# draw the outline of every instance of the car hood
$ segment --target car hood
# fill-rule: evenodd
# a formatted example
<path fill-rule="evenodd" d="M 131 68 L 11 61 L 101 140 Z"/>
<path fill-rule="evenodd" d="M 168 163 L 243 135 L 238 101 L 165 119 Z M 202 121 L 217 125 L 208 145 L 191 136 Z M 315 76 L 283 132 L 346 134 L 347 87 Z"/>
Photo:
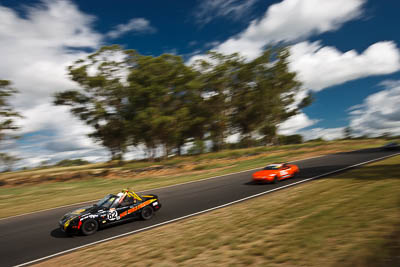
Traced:
<path fill-rule="evenodd" d="M 91 212 L 95 210 L 96 208 L 96 207 L 92 205 L 93 206 L 87 206 L 79 208 L 70 212 L 71 215 L 83 215 Z"/>
<path fill-rule="evenodd" d="M 262 171 L 258 171 L 253 174 L 254 177 L 265 176 L 267 176 L 272 174 L 276 174 L 279 172 L 276 170 L 260 170 Z"/>
<path fill-rule="evenodd" d="M 61 221 L 75 217 L 84 215 L 89 214 L 97 210 L 96 206 L 92 205 L 94 206 L 87 206 L 79 208 L 67 213 L 62 217 Z"/>

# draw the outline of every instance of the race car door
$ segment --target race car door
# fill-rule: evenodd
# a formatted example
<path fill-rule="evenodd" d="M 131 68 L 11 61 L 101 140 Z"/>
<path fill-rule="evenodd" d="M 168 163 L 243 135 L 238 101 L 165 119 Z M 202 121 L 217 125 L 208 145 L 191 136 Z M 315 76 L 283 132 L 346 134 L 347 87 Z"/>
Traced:
<path fill-rule="evenodd" d="M 287 178 L 291 176 L 292 171 L 290 167 L 291 166 L 287 166 L 285 165 L 281 167 L 279 172 L 281 179 L 283 179 Z"/>
<path fill-rule="evenodd" d="M 125 220 L 134 217 L 135 206 L 137 205 L 137 201 L 134 197 L 126 195 L 122 202 L 118 205 L 117 210 L 119 217 L 120 220 Z"/>

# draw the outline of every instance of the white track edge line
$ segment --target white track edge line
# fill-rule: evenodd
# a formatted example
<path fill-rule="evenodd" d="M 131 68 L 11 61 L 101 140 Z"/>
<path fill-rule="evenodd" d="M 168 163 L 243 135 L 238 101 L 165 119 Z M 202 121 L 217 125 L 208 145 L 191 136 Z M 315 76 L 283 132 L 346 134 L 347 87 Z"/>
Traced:
<path fill-rule="evenodd" d="M 313 180 L 349 169 L 354 168 L 358 166 L 382 160 L 391 157 L 395 156 L 400 155 L 400 152 L 375 159 L 374 159 L 356 164 L 343 168 L 309 178 L 293 183 L 273 189 L 266 191 L 253 195 L 237 200 L 204 210 L 177 218 L 157 224 L 146 227 L 118 235 L 100 240 L 87 244 L 70 249 L 53 254 L 34 260 L 14 266 L 15 267 L 20 267 L 28 265 L 48 259 L 54 257 L 74 251 L 83 248 L 101 243 L 122 237 L 154 228 L 167 224 L 181 220 L 201 214 L 218 209 L 244 201 L 253 198 L 276 191 L 309 181 Z"/>
<path fill-rule="evenodd" d="M 209 177 L 198 180 L 190 181 L 182 183 L 169 185 L 161 187 L 153 188 L 148 189 L 140 191 L 137 191 L 137 193 L 140 193 L 152 190 L 156 190 L 163 189 L 171 187 L 184 185 L 197 182 L 218 178 L 225 177 L 225 176 L 237 174 L 249 171 L 257 170 L 258 169 L 262 167 L 257 167 L 259 168 L 254 168 L 241 171 L 232 173 Z M 18 217 L 29 215 L 37 213 L 44 212 L 52 210 L 71 206 L 83 204 L 98 201 L 98 199 L 94 200 L 92 200 L 81 202 L 50 208 L 42 210 L 35 211 L 21 214 L 3 218 L 0 218 L 0 221 L 8 219 L 12 219 Z M 321 155 L 307 158 L 293 161 L 289 161 L 288 163 L 292 163 L 316 158 L 331 155 L 333 154 L 328 154 L 326 155 Z M 351 152 L 353 151 L 348 151 Z"/>

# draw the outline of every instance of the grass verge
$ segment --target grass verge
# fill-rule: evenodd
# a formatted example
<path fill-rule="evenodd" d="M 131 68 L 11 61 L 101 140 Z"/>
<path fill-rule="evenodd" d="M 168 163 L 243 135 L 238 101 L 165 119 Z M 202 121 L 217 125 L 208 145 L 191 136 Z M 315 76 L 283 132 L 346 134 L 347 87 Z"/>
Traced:
<path fill-rule="evenodd" d="M 400 266 L 400 204 L 400 155 L 383 161 L 371 164 L 336 176 L 315 181 L 260 197 L 178 222 L 126 237 L 100 244 L 40 263 L 39 266 L 74 266 L 92 264 L 98 266 L 132 266 L 136 265 L 151 266 L 241 266 L 249 265 L 266 266 Z"/>
<path fill-rule="evenodd" d="M 120 167 L 110 167 L 106 172 L 111 173 L 115 171 L 115 175 L 110 175 L 91 177 L 87 177 L 83 174 L 96 168 L 105 166 L 101 164 L 75 167 L 47 169 L 43 170 L 18 172 L 0 175 L 0 182 L 12 179 L 26 181 L 18 186 L 0 185 L 0 218 L 86 201 L 98 199 L 111 192 L 117 192 L 126 187 L 139 191 L 171 185 L 222 175 L 264 166 L 269 163 L 276 162 L 290 161 L 338 152 L 348 151 L 382 145 L 386 140 L 372 139 L 370 140 L 349 140 L 329 142 L 319 142 L 273 147 L 263 147 L 219 152 L 189 157 L 174 158 L 156 164 L 166 167 L 165 169 L 154 170 L 137 173 L 138 168 L 142 169 L 149 162 L 128 163 Z M 39 184 L 30 184 L 29 182 L 38 176 Z M 65 179 L 54 179 L 58 175 L 62 175 Z M 95 170 L 95 171 L 103 174 L 104 170 Z"/>

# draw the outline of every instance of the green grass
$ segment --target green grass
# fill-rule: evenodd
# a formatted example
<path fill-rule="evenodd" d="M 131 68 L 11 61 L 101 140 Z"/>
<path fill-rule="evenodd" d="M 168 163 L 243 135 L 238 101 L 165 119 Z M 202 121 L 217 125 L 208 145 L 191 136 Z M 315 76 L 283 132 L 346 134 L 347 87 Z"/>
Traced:
<path fill-rule="evenodd" d="M 121 166 L 106 168 L 108 166 L 113 166 L 113 163 L 102 163 L 76 167 L 58 168 L 10 173 L 0 175 L 0 182 L 12 178 L 23 183 L 17 186 L 0 186 L 0 218 L 69 204 L 98 199 L 111 192 L 117 192 L 126 187 L 139 191 L 171 185 L 212 177 L 264 166 L 269 163 L 286 161 L 341 151 L 345 151 L 382 145 L 386 141 L 373 139 L 371 140 L 350 140 L 330 142 L 314 142 L 296 145 L 269 147 L 261 147 L 212 153 L 194 156 L 179 157 L 156 163 L 143 161 L 129 162 Z M 129 175 L 125 177 L 86 177 L 87 173 L 99 170 L 114 171 L 132 171 L 149 167 L 154 165 L 165 166 L 169 172 L 163 173 L 157 173 L 147 172 Z M 60 173 L 66 177 L 71 176 L 77 178 L 64 180 L 54 179 Z M 28 184 L 35 176 L 40 178 L 38 184 Z"/>
<path fill-rule="evenodd" d="M 342 266 L 346 267 L 399 266 L 400 234 L 400 155 L 380 162 L 375 163 L 335 176 L 310 182 L 187 219 L 151 230 L 89 247 L 39 264 L 43 266 L 53 266 L 58 265 L 75 266 L 89 263 L 95 265 L 118 266 L 122 263 L 127 266 L 141 265 L 148 266 L 245 266 L 249 265 L 262 266 Z"/>

